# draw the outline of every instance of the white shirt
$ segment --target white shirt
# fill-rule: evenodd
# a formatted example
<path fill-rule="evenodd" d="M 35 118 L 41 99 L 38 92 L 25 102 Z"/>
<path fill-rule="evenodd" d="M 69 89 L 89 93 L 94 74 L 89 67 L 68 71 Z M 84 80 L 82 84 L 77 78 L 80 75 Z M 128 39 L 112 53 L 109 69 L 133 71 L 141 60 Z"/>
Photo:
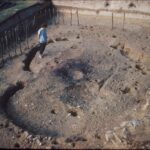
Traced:
<path fill-rule="evenodd" d="M 41 28 L 38 30 L 39 42 L 42 43 L 47 43 L 47 32 L 46 28 Z"/>

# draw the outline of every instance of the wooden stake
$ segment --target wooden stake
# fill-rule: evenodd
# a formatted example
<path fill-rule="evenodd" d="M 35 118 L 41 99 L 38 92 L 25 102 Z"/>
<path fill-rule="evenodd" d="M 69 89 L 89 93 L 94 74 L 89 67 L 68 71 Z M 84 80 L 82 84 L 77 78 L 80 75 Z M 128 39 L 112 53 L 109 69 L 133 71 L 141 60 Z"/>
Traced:
<path fill-rule="evenodd" d="M 17 33 L 17 38 L 19 41 L 19 46 L 21 54 L 22 54 L 21 41 L 21 37 L 19 37 L 20 34 L 18 34 Z M 18 28 L 18 33 L 21 31 L 19 30 Z M 18 27 L 19 27 L 19 26 L 18 25 Z"/>
<path fill-rule="evenodd" d="M 17 47 L 15 34 L 15 28 L 12 29 L 13 36 L 14 48 L 15 46 L 14 50 L 15 48 L 15 54 L 17 54 L 17 50 L 16 52 Z"/>
<path fill-rule="evenodd" d="M 26 37 L 27 47 L 29 50 L 29 46 L 28 37 L 28 25 L 26 21 Z"/>
<path fill-rule="evenodd" d="M 65 24 L 64 15 L 64 13 L 62 16 L 63 20 L 63 24 Z"/>
<path fill-rule="evenodd" d="M 72 27 L 72 8 L 71 11 L 71 19 L 70 24 Z"/>
<path fill-rule="evenodd" d="M 123 23 L 123 31 L 125 28 L 125 16 L 126 18 L 125 13 L 124 11 Z"/>
<path fill-rule="evenodd" d="M 56 23 L 57 11 L 56 13 L 55 8 L 53 8 L 53 10 L 54 14 L 53 12 L 54 17 L 53 15 L 55 24 L 56 26 L 57 21 Z"/>
<path fill-rule="evenodd" d="M 114 14 L 112 12 L 112 31 L 114 27 Z"/>
<path fill-rule="evenodd" d="M 4 53 L 3 51 L 4 49 L 3 40 L 2 36 L 0 40 L 1 44 L 1 53 L 2 63 L 4 63 L 4 57 L 3 59 L 4 55 L 3 57 Z"/>
<path fill-rule="evenodd" d="M 7 48 L 6 48 L 10 58 L 11 58 L 11 55 L 9 47 L 9 40 L 8 42 L 9 38 L 8 40 L 9 32 L 10 31 L 5 31 L 5 35 L 6 45 Z"/>
<path fill-rule="evenodd" d="M 15 43 L 17 49 L 18 42 L 17 35 L 17 28 L 16 30 L 17 26 L 16 28 L 15 26 L 14 31 Z"/>
<path fill-rule="evenodd" d="M 80 23 L 79 24 L 79 19 L 78 8 L 77 11 L 77 15 L 78 27 Z"/>

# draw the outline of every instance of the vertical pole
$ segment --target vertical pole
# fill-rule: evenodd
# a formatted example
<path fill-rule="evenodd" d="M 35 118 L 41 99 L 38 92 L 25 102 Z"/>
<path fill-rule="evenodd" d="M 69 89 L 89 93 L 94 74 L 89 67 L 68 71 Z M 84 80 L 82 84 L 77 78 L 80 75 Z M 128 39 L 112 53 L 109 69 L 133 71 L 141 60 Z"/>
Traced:
<path fill-rule="evenodd" d="M 79 17 L 78 8 L 77 11 L 77 15 L 78 27 L 80 23 L 79 22 Z"/>
<path fill-rule="evenodd" d="M 125 16 L 126 18 L 125 13 L 124 11 L 123 22 L 123 32 L 125 28 Z"/>
<path fill-rule="evenodd" d="M 20 48 L 20 51 L 22 55 L 22 48 L 21 48 L 21 37 L 20 37 L 20 29 L 18 28 L 18 34 L 17 34 L 17 37 L 19 39 L 19 48 Z M 19 26 L 18 26 L 19 27 Z"/>
<path fill-rule="evenodd" d="M 47 9 L 45 7 L 45 19 L 47 16 Z"/>
<path fill-rule="evenodd" d="M 11 55 L 9 47 L 9 31 L 7 31 L 9 30 L 5 31 L 5 35 L 6 45 L 7 48 L 6 48 L 10 58 L 11 58 Z"/>
<path fill-rule="evenodd" d="M 16 51 L 17 47 L 15 34 L 15 28 L 12 29 L 13 35 L 13 41 L 14 43 L 15 55 L 18 53 Z"/>
<path fill-rule="evenodd" d="M 1 38 L 1 42 L 2 50 L 2 62 L 4 65 L 4 43 L 3 38 Z"/>
<path fill-rule="evenodd" d="M 26 21 L 26 27 L 25 25 L 26 29 L 26 39 L 27 47 L 29 50 L 29 46 L 28 37 L 28 25 Z"/>
<path fill-rule="evenodd" d="M 64 16 L 64 12 L 62 15 L 63 20 L 63 24 L 65 24 Z"/>
<path fill-rule="evenodd" d="M 55 24 L 56 26 L 56 19 L 57 15 L 54 7 L 53 10 L 54 14 L 53 12 L 54 17 L 53 15 Z"/>
<path fill-rule="evenodd" d="M 72 27 L 72 7 L 71 10 L 71 17 L 70 24 Z"/>
<path fill-rule="evenodd" d="M 57 24 L 59 24 L 59 18 L 60 20 L 59 16 L 60 18 L 59 13 L 57 9 L 56 13 L 57 15 L 56 20 L 57 18 Z"/>
<path fill-rule="evenodd" d="M 48 9 L 49 19 L 52 19 L 51 18 L 51 12 L 50 8 Z M 52 20 L 50 20 L 50 21 L 51 21 Z"/>
<path fill-rule="evenodd" d="M 17 32 L 17 27 L 18 26 L 14 27 L 14 34 L 15 40 L 16 50 L 18 45 Z"/>
<path fill-rule="evenodd" d="M 114 14 L 112 12 L 112 31 L 114 27 Z"/>

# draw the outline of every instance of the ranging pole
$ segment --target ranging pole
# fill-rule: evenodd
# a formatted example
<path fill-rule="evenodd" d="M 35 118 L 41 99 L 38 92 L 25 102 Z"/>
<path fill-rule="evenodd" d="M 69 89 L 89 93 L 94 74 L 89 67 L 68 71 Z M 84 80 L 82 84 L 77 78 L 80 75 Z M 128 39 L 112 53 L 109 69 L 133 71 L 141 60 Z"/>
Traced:
<path fill-rule="evenodd" d="M 114 27 L 114 15 L 112 11 L 112 30 Z"/>
<path fill-rule="evenodd" d="M 123 31 L 125 28 L 125 21 L 126 15 L 124 11 L 123 22 Z"/>
<path fill-rule="evenodd" d="M 80 24 L 79 19 L 79 15 L 78 10 L 77 8 L 77 15 L 78 27 Z"/>
<path fill-rule="evenodd" d="M 72 27 L 72 7 L 71 10 L 71 17 L 70 24 Z"/>

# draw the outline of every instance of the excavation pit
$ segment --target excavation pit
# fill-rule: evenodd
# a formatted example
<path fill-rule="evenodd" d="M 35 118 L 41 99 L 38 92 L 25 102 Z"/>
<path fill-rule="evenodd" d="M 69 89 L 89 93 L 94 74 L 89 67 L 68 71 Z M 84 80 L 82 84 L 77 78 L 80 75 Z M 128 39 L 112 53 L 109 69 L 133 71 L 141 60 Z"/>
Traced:
<path fill-rule="evenodd" d="M 68 60 L 67 62 L 60 67 L 55 70 L 54 71 L 55 75 L 61 78 L 66 82 L 69 83 L 73 83 L 78 82 L 82 80 L 85 80 L 87 76 L 91 71 L 91 66 L 90 66 L 86 63 L 85 63 L 80 60 Z"/>
<path fill-rule="evenodd" d="M 2 86 L 6 87 L 6 83 L 15 83 L 15 81 L 24 81 L 26 86 L 15 84 L 9 89 L 6 88 L 5 94 L 1 96 L 1 108 L 6 115 L 6 119 L 13 123 L 17 131 L 20 129 L 27 132 L 28 141 L 33 145 L 35 141 L 39 144 L 37 147 L 44 146 L 46 142 L 56 146 L 61 146 L 62 143 L 68 148 L 71 145 L 76 148 L 83 146 L 88 147 L 89 143 L 95 148 L 94 146 L 100 144 L 105 146 L 105 133 L 111 129 L 118 127 L 117 134 L 121 130 L 118 126 L 124 121 L 129 120 L 134 117 L 138 117 L 143 113 L 140 109 L 146 100 L 145 93 L 150 84 L 149 77 L 149 72 L 147 63 L 139 62 L 145 67 L 140 67 L 134 59 L 130 59 L 129 55 L 120 52 L 120 48 L 111 48 L 110 46 L 113 42 L 120 43 L 136 43 L 136 40 L 140 42 L 141 46 L 146 44 L 144 40 L 146 35 L 150 34 L 149 30 L 136 28 L 135 27 L 134 31 L 128 30 L 122 34 L 122 30 L 111 30 L 106 27 L 96 26 L 93 25 L 92 28 L 83 26 L 84 30 L 80 27 L 63 25 L 58 27 L 53 27 L 48 34 L 52 33 L 58 36 L 61 30 L 62 37 L 67 37 L 69 41 L 64 40 L 63 42 L 57 40 L 55 43 L 49 43 L 45 50 L 45 57 L 39 60 L 38 58 L 34 57 L 37 51 L 36 47 L 30 50 L 25 57 L 24 64 L 24 68 L 16 69 L 16 64 L 22 65 L 22 57 L 14 58 L 14 61 L 8 65 L 8 67 L 2 68 L 0 75 Z M 17 147 L 22 147 L 22 144 L 27 138 L 21 138 L 27 135 L 25 133 L 19 132 L 19 141 L 15 136 L 16 141 L 11 145 Z M 47 141 L 41 140 L 37 140 L 37 135 L 47 138 L 54 138 L 57 142 L 51 140 Z M 11 128 L 11 124 L 6 125 L 5 130 L 14 134 L 13 128 Z M 32 68 L 40 68 L 38 73 L 31 72 L 30 65 L 33 60 Z M 0 122 L 0 132 L 3 130 L 5 125 Z M 140 70 L 145 68 L 147 74 L 143 75 Z M 145 134 L 144 130 L 140 130 L 143 135 L 143 137 Z M 78 45 L 74 48 L 71 48 L 73 45 Z M 76 37 L 80 34 L 80 38 Z M 141 35 L 139 39 L 139 34 Z M 7 137 L 9 142 L 9 137 Z"/>

